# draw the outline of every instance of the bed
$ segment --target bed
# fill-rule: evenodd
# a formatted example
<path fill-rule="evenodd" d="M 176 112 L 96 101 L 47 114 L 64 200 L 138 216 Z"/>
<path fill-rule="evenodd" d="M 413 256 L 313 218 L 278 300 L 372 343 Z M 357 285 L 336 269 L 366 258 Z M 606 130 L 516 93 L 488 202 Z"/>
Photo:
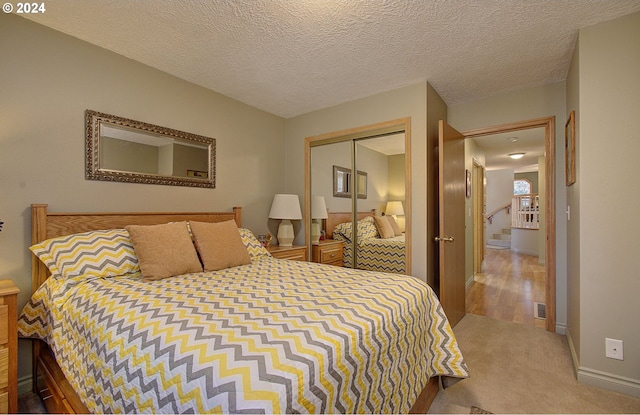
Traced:
<path fill-rule="evenodd" d="M 402 274 L 406 273 L 406 246 L 404 233 L 393 236 L 382 238 L 374 223 L 375 210 L 368 212 L 358 212 L 357 216 L 358 224 L 357 241 L 355 246 L 356 258 L 356 268 L 364 270 L 378 271 Z M 325 224 L 325 232 L 329 238 L 343 241 L 343 262 L 345 266 L 352 267 L 354 256 L 353 234 L 352 227 L 353 216 L 351 212 L 339 212 L 335 213 L 329 212 Z"/>
<path fill-rule="evenodd" d="M 21 337 L 34 339 L 34 389 L 43 400 L 49 412 L 61 413 L 138 412 L 166 413 L 203 412 L 242 413 L 279 413 L 308 412 L 379 413 L 426 412 L 438 389 L 469 376 L 466 366 L 443 310 L 432 291 L 423 282 L 409 276 L 380 274 L 298 261 L 274 259 L 241 224 L 241 209 L 220 213 L 49 213 L 46 205 L 32 205 L 32 237 L 34 246 L 43 246 L 54 238 L 69 238 L 113 229 L 121 238 L 124 226 L 193 222 L 220 224 L 234 221 L 251 262 L 214 271 L 197 272 L 149 281 L 141 278 L 140 271 L 104 277 L 80 273 L 67 278 L 59 268 L 53 277 L 42 260 L 32 256 L 33 296 L 18 318 Z M 122 267 L 113 261 L 99 269 Z M 370 284 L 361 284 L 363 278 L 370 280 Z"/>

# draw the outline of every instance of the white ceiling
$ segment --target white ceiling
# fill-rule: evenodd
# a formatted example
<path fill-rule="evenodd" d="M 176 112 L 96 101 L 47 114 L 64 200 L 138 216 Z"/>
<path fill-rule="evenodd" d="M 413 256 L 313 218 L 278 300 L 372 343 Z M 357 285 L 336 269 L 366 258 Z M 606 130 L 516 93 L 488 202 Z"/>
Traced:
<path fill-rule="evenodd" d="M 565 79 L 578 29 L 640 10 L 640 0 L 398 0 L 394 1 L 372 0 L 102 0 L 58 0 L 46 2 L 46 13 L 22 16 L 269 112 L 286 118 L 423 81 L 429 81 L 449 105 Z"/>
<path fill-rule="evenodd" d="M 392 155 L 405 154 L 405 133 L 396 133 L 379 137 L 369 138 L 357 141 L 358 144 L 388 156 Z"/>
<path fill-rule="evenodd" d="M 543 127 L 525 130 L 491 135 L 473 139 L 483 152 L 485 157 L 485 161 L 484 166 L 489 170 L 493 170 L 512 169 L 516 172 L 529 172 L 538 170 L 539 157 L 543 157 L 545 149 L 545 135 Z M 518 152 L 526 153 L 523 158 L 516 160 L 512 159 L 507 155 Z"/>

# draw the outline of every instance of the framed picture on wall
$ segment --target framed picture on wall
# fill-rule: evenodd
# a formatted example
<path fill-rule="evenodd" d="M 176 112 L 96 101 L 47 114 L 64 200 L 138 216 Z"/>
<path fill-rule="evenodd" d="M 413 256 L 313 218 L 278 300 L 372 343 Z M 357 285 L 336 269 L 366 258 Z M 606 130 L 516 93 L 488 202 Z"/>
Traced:
<path fill-rule="evenodd" d="M 575 111 L 571 111 L 568 119 L 565 125 L 565 155 L 566 177 L 566 186 L 570 186 L 575 183 L 576 179 L 575 152 L 576 139 L 575 136 Z"/>

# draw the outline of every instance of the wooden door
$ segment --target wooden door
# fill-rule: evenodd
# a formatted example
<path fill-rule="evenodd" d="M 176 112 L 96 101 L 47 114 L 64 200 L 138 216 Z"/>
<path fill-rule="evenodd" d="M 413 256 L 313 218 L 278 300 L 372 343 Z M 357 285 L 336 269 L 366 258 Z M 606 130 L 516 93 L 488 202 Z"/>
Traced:
<path fill-rule="evenodd" d="M 439 126 L 439 235 L 436 239 L 439 244 L 439 287 L 440 301 L 452 326 L 462 319 L 466 313 L 465 298 L 465 207 L 466 179 L 464 157 L 464 136 L 440 119 Z"/>

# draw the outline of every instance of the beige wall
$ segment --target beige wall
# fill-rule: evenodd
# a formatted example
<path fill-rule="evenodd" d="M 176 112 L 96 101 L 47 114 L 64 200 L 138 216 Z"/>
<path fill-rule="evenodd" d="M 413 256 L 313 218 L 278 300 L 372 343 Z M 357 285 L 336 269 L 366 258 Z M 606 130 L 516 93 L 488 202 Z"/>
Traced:
<path fill-rule="evenodd" d="M 566 333 L 572 352 L 576 369 L 579 367 L 580 341 L 580 247 L 580 189 L 582 180 L 576 180 L 576 183 L 566 189 L 566 197 L 567 209 L 570 209 L 570 218 L 567 222 L 567 327 Z M 576 137 L 581 137 L 580 126 L 580 108 L 579 104 L 580 72 L 579 63 L 580 39 L 578 39 L 572 59 L 567 79 L 566 112 L 576 111 Z M 576 173 L 579 178 L 580 164 L 580 157 L 576 157 Z M 579 153 L 580 140 L 576 142 L 576 152 Z"/>
<path fill-rule="evenodd" d="M 640 222 L 636 219 L 640 196 L 634 185 L 640 151 L 640 41 L 640 12 L 581 30 L 577 57 L 579 75 L 574 68 L 570 74 L 571 94 L 567 102 L 571 109 L 577 109 L 578 134 L 577 139 L 577 183 L 569 190 L 572 207 L 571 223 L 577 216 L 578 222 L 570 227 L 570 289 L 579 289 L 579 294 L 571 293 L 570 299 L 579 303 L 570 305 L 572 316 L 570 331 L 575 344 L 579 342 L 579 380 L 616 389 L 640 396 L 640 331 L 638 321 L 640 314 L 640 268 L 637 257 Z M 624 340 L 624 361 L 605 358 L 605 341 L 606 337 Z M 579 246 L 571 246 L 578 236 L 580 241 Z M 573 314 L 579 309 L 579 319 Z M 580 326 L 573 332 L 575 323 Z M 576 267 L 576 254 L 579 262 Z M 579 275 L 579 282 L 574 281 Z"/>
<path fill-rule="evenodd" d="M 426 191 L 426 174 L 428 165 L 425 161 L 426 147 L 426 115 L 427 83 L 421 83 L 379 94 L 288 119 L 286 125 L 286 192 L 297 193 L 302 201 L 304 196 L 304 153 L 305 137 L 316 136 L 321 134 L 374 124 L 405 117 L 411 117 L 412 199 L 412 230 L 413 234 L 412 247 L 413 265 L 412 274 L 424 280 L 427 276 L 426 243 L 424 236 L 427 232 Z M 301 231 L 297 236 L 297 242 L 303 243 L 304 235 Z"/>
<path fill-rule="evenodd" d="M 449 106 L 449 123 L 460 132 L 468 130 L 543 117 L 556 116 L 556 142 L 555 148 L 557 156 L 555 161 L 556 179 L 556 236 L 557 240 L 556 261 L 556 331 L 563 334 L 566 326 L 566 232 L 565 199 L 564 159 L 564 121 L 566 117 L 565 100 L 565 82 L 558 82 L 472 102 Z"/>
<path fill-rule="evenodd" d="M 20 289 L 19 307 L 28 300 L 31 291 L 30 262 L 30 203 L 48 203 L 52 211 L 98 211 L 147 210 L 166 211 L 183 210 L 202 211 L 229 210 L 235 205 L 243 207 L 243 225 L 263 234 L 267 228 L 267 216 L 274 193 L 284 191 L 285 175 L 283 160 L 285 120 L 261 111 L 105 50 L 52 30 L 12 14 L 0 13 L 0 218 L 6 223 L 0 235 L 0 277 L 13 279 Z M 217 142 L 217 189 L 211 189 L 87 181 L 84 177 L 84 112 L 87 108 L 215 138 Z M 19 378 L 30 375 L 30 343 L 20 340 Z"/>
<path fill-rule="evenodd" d="M 465 198 L 465 260 L 465 284 L 468 288 L 473 281 L 474 275 L 474 226 L 473 205 L 474 195 L 469 198 Z M 474 140 L 465 140 L 465 169 L 473 173 L 474 163 L 484 167 L 485 165 L 485 157 L 484 153 L 478 146 Z M 492 236 L 485 234 L 485 238 Z M 477 190 L 472 188 L 472 193 Z"/>
<path fill-rule="evenodd" d="M 388 200 L 397 201 L 404 201 L 405 197 L 405 166 L 406 166 L 404 154 L 394 155 L 388 156 L 388 168 L 389 174 L 388 179 L 389 183 L 388 194 Z"/>
<path fill-rule="evenodd" d="M 541 266 L 546 264 L 546 227 L 547 223 L 546 216 L 546 209 L 539 209 L 539 231 L 538 262 Z M 540 156 L 538 159 L 538 178 L 539 176 L 538 184 L 539 206 L 546 206 L 547 191 L 546 174 L 546 160 L 544 156 Z"/>

